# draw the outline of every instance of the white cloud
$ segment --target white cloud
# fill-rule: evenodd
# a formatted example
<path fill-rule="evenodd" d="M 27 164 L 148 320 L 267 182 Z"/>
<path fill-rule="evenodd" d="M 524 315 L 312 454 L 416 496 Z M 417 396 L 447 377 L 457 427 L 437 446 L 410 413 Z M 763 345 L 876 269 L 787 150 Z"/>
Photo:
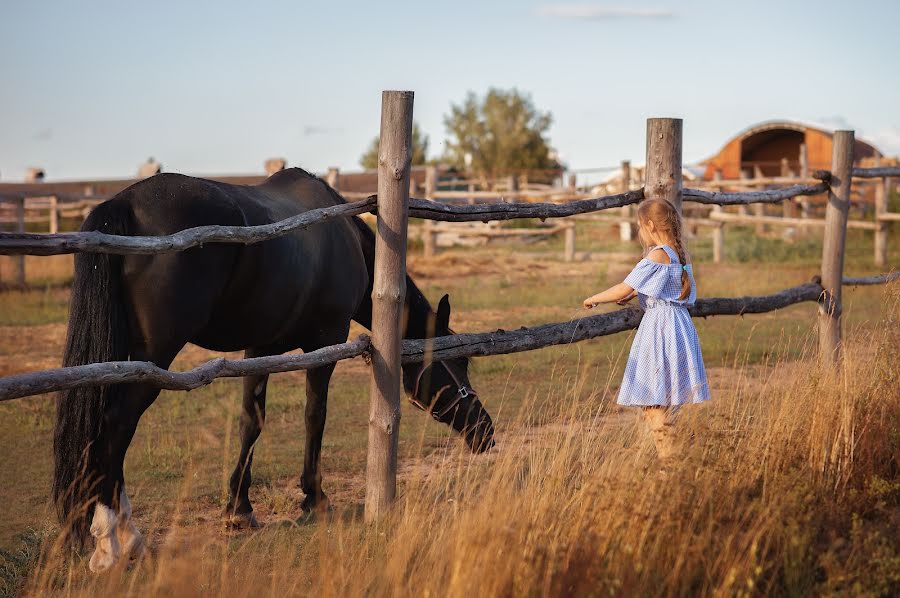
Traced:
<path fill-rule="evenodd" d="M 306 136 L 321 135 L 341 132 L 343 130 L 338 127 L 323 126 L 317 125 L 307 125 L 303 127 L 303 135 Z"/>
<path fill-rule="evenodd" d="M 815 123 L 834 130 L 853 130 L 854 128 L 850 121 L 841 115 L 832 115 L 830 116 L 821 117 L 815 120 Z"/>
<path fill-rule="evenodd" d="M 662 19 L 674 17 L 675 13 L 671 10 L 658 8 L 643 8 L 612 6 L 601 4 L 585 4 L 544 5 L 538 8 L 538 14 L 542 16 L 582 20 L 603 20 L 627 18 Z"/>
<path fill-rule="evenodd" d="M 873 133 L 867 137 L 878 149 L 888 156 L 893 156 L 900 155 L 900 127 L 896 126 L 889 126 Z"/>
<path fill-rule="evenodd" d="M 46 128 L 36 132 L 33 136 L 33 139 L 37 141 L 48 141 L 52 139 L 53 135 L 53 130 L 49 128 Z"/>

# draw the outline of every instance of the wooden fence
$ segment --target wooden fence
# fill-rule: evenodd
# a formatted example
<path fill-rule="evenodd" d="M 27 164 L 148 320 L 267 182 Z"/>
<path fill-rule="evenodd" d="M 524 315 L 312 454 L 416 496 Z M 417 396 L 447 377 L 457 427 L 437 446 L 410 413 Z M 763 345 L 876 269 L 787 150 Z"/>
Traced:
<path fill-rule="evenodd" d="M 837 131 L 835 137 L 832 173 L 822 176 L 819 183 L 778 190 L 742 193 L 704 192 L 682 188 L 681 123 L 680 119 L 648 119 L 647 159 L 643 189 L 565 203 L 506 203 L 454 205 L 409 198 L 409 179 L 413 93 L 409 92 L 384 92 L 382 105 L 379 193 L 356 202 L 312 210 L 276 223 L 259 226 L 204 226 L 161 237 L 123 237 L 94 232 L 52 234 L 0 233 L 0 255 L 46 255 L 82 252 L 153 254 L 178 251 L 211 242 L 254 244 L 332 219 L 377 211 L 375 279 L 373 293 L 373 339 L 365 337 L 305 354 L 232 360 L 216 359 L 188 372 L 170 372 L 145 362 L 111 362 L 53 369 L 0 378 L 0 401 L 85 386 L 141 382 L 168 389 L 187 390 L 209 383 L 214 379 L 307 369 L 365 354 L 371 355 L 372 373 L 367 479 L 366 518 L 373 519 L 384 513 L 396 493 L 401 363 L 426 362 L 466 356 L 504 354 L 575 342 L 637 328 L 643 312 L 634 307 L 565 322 L 515 330 L 453 335 L 433 339 L 400 341 L 400 333 L 406 269 L 405 258 L 409 215 L 431 221 L 466 222 L 536 218 L 559 218 L 630 206 L 646 198 L 665 198 L 681 210 L 682 200 L 718 206 L 776 202 L 811 193 L 828 192 L 821 276 L 807 283 L 766 296 L 700 299 L 689 310 L 694 317 L 768 312 L 810 300 L 819 304 L 819 351 L 822 361 L 831 366 L 840 358 L 841 287 L 847 284 L 881 284 L 898 279 L 898 272 L 866 278 L 844 278 L 842 272 L 851 176 L 900 176 L 900 167 L 851 173 L 853 131 Z"/>
<path fill-rule="evenodd" d="M 812 217 L 809 197 L 824 195 L 828 189 L 823 179 L 829 172 L 808 172 L 802 164 L 799 176 L 791 172 L 779 177 L 757 177 L 725 180 L 718 176 L 710 181 L 693 180 L 697 188 L 684 188 L 684 201 L 709 205 L 708 198 L 717 198 L 711 210 L 699 216 L 690 214 L 684 217 L 685 225 L 693 232 L 702 227 L 710 230 L 714 263 L 724 262 L 726 225 L 755 225 L 758 234 L 771 226 L 790 228 L 805 233 L 812 228 L 825 227 L 825 219 Z M 574 220 L 619 224 L 622 241 L 631 241 L 634 233 L 634 215 L 630 206 L 624 206 L 617 214 L 582 214 L 567 222 L 548 223 L 544 226 L 519 228 L 501 227 L 499 219 L 482 222 L 451 221 L 447 224 L 435 224 L 430 220 L 409 229 L 409 237 L 422 239 L 424 257 L 434 257 L 439 246 L 475 245 L 502 238 L 539 238 L 564 234 L 563 260 L 576 260 L 576 230 Z M 422 188 L 426 199 L 454 205 L 465 204 L 476 205 L 485 201 L 567 203 L 590 198 L 586 191 L 577 189 L 572 178 L 563 188 L 527 182 L 527 175 L 511 176 L 491 183 L 493 190 L 476 189 L 476 185 L 484 185 L 485 181 L 464 179 L 438 180 L 437 167 L 427 167 Z M 8 184 L 0 185 L 0 225 L 12 225 L 15 232 L 24 232 L 27 224 L 47 224 L 50 234 L 58 232 L 60 218 L 85 218 L 92 208 L 104 200 L 96 198 L 79 198 L 68 188 L 78 183 L 63 184 L 60 195 L 32 196 L 48 183 L 27 185 L 12 185 L 14 192 L 4 191 Z M 848 219 L 847 228 L 874 231 L 874 265 L 884 267 L 887 263 L 888 223 L 900 220 L 900 213 L 889 213 L 888 206 L 892 177 L 896 177 L 897 167 L 854 168 L 853 177 L 874 186 L 874 216 L 872 220 Z M 629 161 L 622 161 L 618 180 L 600 185 L 599 189 L 626 192 L 634 187 L 634 176 L 643 176 L 643 168 L 632 169 Z M 26 287 L 25 257 L 17 256 L 14 260 L 12 286 Z M 759 187 L 783 186 L 758 194 L 759 201 L 753 204 L 754 214 L 749 214 L 743 199 L 750 198 L 754 192 L 744 190 Z M 340 172 L 332 167 L 324 179 L 335 189 L 340 190 Z M 761 208 L 767 204 L 781 204 L 784 208 L 782 216 L 766 215 Z M 262 182 L 265 177 L 223 177 L 242 183 Z M 347 199 L 365 199 L 374 195 L 358 192 L 344 192 Z M 447 186 L 468 186 L 468 191 L 441 190 Z M 410 181 L 410 196 L 415 195 L 419 188 L 415 181 Z M 722 206 L 737 206 L 738 213 L 724 211 Z M 374 214 L 364 211 L 362 215 L 374 222 Z M 95 185 L 86 184 L 86 189 L 93 190 Z M 115 181 L 118 189 L 125 182 Z M 52 191 L 60 185 L 49 184 Z"/>

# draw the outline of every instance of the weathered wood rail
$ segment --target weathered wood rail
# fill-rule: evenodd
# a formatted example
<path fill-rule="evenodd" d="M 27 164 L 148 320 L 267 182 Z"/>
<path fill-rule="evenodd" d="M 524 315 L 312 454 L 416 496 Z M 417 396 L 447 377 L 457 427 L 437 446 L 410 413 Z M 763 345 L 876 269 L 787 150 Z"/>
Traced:
<path fill-rule="evenodd" d="M 0 254 L 52 255 L 85 252 L 129 254 L 150 254 L 176 252 L 210 243 L 230 243 L 249 244 L 265 241 L 333 219 L 377 211 L 377 196 L 373 195 L 360 201 L 315 209 L 271 224 L 252 226 L 233 226 L 215 225 L 196 227 L 165 236 L 116 236 L 96 231 L 63 233 L 52 235 L 33 233 L 0 233 Z M 464 205 L 449 205 L 424 199 L 409 199 L 409 217 L 448 222 L 482 222 L 519 219 L 540 219 L 561 218 L 611 209 L 639 203 L 644 197 L 643 189 L 603 197 L 584 199 L 563 204 L 545 203 L 507 203 Z M 814 186 L 795 186 L 790 188 L 766 191 L 724 193 L 685 189 L 685 196 L 698 203 L 724 205 L 745 205 L 761 202 L 777 203 L 791 197 L 821 193 L 829 187 L 824 183 Z"/>
<path fill-rule="evenodd" d="M 216 379 L 305 370 L 368 354 L 371 350 L 371 338 L 361 334 L 356 340 L 307 353 L 240 359 L 216 358 L 183 373 L 166 370 L 148 362 L 136 361 L 118 361 L 66 367 L 21 374 L 0 378 L 0 402 L 25 397 L 81 387 L 127 383 L 149 384 L 165 390 L 189 391 L 209 384 Z M 572 321 L 547 324 L 510 331 L 502 330 L 479 333 L 465 333 L 425 340 L 405 340 L 402 344 L 402 364 L 465 357 L 507 354 L 575 343 L 637 328 L 644 313 L 639 307 L 628 307 L 612 312 L 586 316 Z M 699 299 L 688 310 L 693 317 L 766 313 L 804 302 L 821 300 L 825 291 L 817 280 L 765 296 Z M 882 284 L 900 279 L 900 270 L 889 274 L 865 277 L 844 278 L 843 285 L 869 285 Z"/>

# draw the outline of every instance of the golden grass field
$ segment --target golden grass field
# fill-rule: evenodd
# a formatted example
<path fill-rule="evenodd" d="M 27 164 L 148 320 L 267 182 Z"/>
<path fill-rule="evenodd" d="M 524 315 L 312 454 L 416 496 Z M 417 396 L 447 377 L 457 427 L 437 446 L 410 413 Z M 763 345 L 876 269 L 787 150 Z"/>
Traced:
<path fill-rule="evenodd" d="M 615 395 L 632 334 L 621 334 L 569 346 L 475 360 L 471 376 L 497 426 L 497 449 L 475 457 L 447 429 L 404 403 L 401 437 L 400 497 L 392 514 L 375 526 L 363 524 L 368 371 L 361 359 L 340 363 L 333 378 L 323 455 L 324 488 L 334 509 L 328 514 L 303 518 L 299 510 L 303 436 L 303 373 L 279 374 L 269 386 L 267 425 L 257 447 L 251 498 L 265 527 L 255 532 L 226 531 L 220 523 L 227 479 L 235 460 L 241 382 L 227 379 L 189 393 L 164 392 L 143 419 L 125 465 L 136 521 L 152 549 L 142 560 L 97 577 L 87 572 L 86 558 L 59 552 L 48 498 L 53 410 L 49 396 L 0 404 L 0 500 L 5 508 L 0 529 L 0 594 L 59 595 L 413 595 L 417 596 L 610 595 L 896 595 L 900 588 L 900 400 L 898 387 L 900 283 L 844 290 L 845 359 L 842 367 L 823 371 L 816 366 L 813 303 L 748 317 L 718 317 L 696 322 L 710 375 L 714 401 L 679 414 L 679 458 L 660 473 L 652 443 L 632 411 L 615 407 Z M 580 317 L 580 299 L 624 277 L 638 255 L 638 247 L 609 242 L 611 227 L 579 224 L 579 245 L 592 252 L 592 260 L 568 264 L 551 257 L 561 241 L 448 251 L 427 262 L 411 252 L 410 272 L 433 302 L 449 291 L 456 331 L 485 331 Z M 711 265 L 707 240 L 691 243 L 701 297 L 765 294 L 809 280 L 817 271 L 822 246 L 813 239 L 787 243 L 732 230 L 727 264 Z M 0 376 L 58 365 L 65 333 L 67 288 L 55 284 L 0 295 Z M 871 274 L 871 236 L 850 231 L 846 267 L 847 275 Z M 43 283 L 65 281 L 66 267 L 35 264 L 31 274 Z M 183 370 L 214 355 L 189 346 L 172 367 Z M 893 242 L 890 263 L 898 263 L 900 244 Z"/>

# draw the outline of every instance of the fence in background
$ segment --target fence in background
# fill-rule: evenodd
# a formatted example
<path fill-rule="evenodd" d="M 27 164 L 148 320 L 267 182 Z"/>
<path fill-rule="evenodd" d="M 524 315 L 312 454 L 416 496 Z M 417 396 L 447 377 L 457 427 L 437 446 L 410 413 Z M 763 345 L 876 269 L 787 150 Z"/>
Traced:
<path fill-rule="evenodd" d="M 898 278 L 897 273 L 865 278 L 843 278 L 843 262 L 852 176 L 875 177 L 900 176 L 900 167 L 852 172 L 853 131 L 835 132 L 832 173 L 822 173 L 815 184 L 795 185 L 786 189 L 751 192 L 702 191 L 682 188 L 682 122 L 678 119 L 649 119 L 647 129 L 647 164 L 643 188 L 603 197 L 580 199 L 564 203 L 505 203 L 449 205 L 431 200 L 408 198 L 411 150 L 412 92 L 384 92 L 382 106 L 379 193 L 359 201 L 313 210 L 265 226 L 204 226 L 161 237 L 120 237 L 97 232 L 34 234 L 21 232 L 0 234 L 0 255 L 47 255 L 85 252 L 154 254 L 179 251 L 211 242 L 256 243 L 340 217 L 377 211 L 375 281 L 373 293 L 373 340 L 365 337 L 305 354 L 234 360 L 217 359 L 188 372 L 168 372 L 146 362 L 115 362 L 88 364 L 0 378 L 0 401 L 83 386 L 141 382 L 169 389 L 190 390 L 219 378 L 307 369 L 368 353 L 372 359 L 372 373 L 366 513 L 369 520 L 382 514 L 391 502 L 396 490 L 397 444 L 401 363 L 433 361 L 465 356 L 505 354 L 576 342 L 638 327 L 643 311 L 634 307 L 566 322 L 516 330 L 456 335 L 417 341 L 400 339 L 408 216 L 446 222 L 478 222 L 533 218 L 560 218 L 629 207 L 646 198 L 667 199 L 681 211 L 683 201 L 718 206 L 775 203 L 816 193 L 828 193 L 821 276 L 807 283 L 766 296 L 700 299 L 690 310 L 694 317 L 768 312 L 806 301 L 817 301 L 820 359 L 830 366 L 841 357 L 841 289 L 844 284 L 882 284 Z"/>

